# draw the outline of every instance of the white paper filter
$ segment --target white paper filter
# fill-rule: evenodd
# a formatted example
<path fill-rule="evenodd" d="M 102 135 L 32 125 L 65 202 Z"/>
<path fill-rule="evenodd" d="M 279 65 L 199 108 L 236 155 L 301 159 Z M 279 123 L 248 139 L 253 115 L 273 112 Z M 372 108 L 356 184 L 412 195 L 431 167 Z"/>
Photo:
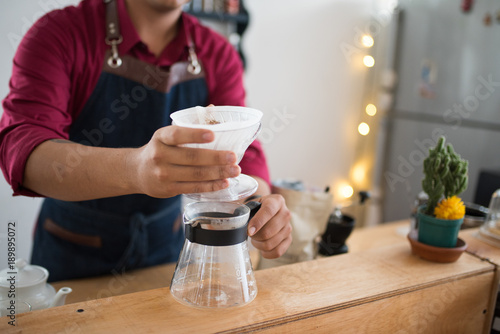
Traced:
<path fill-rule="evenodd" d="M 260 129 L 260 121 L 262 117 L 262 112 L 258 110 L 250 108 L 233 106 L 217 106 L 215 107 L 195 107 L 174 112 L 171 116 L 174 125 L 193 128 L 204 128 L 214 131 L 215 137 L 214 142 L 203 144 L 189 144 L 188 147 L 205 148 L 219 150 L 227 150 L 235 152 L 240 161 L 246 149 L 256 137 Z"/>

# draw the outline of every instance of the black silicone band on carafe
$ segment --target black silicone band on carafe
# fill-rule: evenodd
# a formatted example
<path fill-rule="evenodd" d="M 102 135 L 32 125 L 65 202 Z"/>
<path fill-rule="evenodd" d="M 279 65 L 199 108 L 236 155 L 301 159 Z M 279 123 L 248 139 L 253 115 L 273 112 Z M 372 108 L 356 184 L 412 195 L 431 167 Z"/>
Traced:
<path fill-rule="evenodd" d="M 239 228 L 228 230 L 210 230 L 201 228 L 200 224 L 194 227 L 190 224 L 185 224 L 185 234 L 187 239 L 192 242 L 204 245 L 213 246 L 226 246 L 235 245 L 244 242 L 247 238 L 247 229 L 248 223 L 243 226 Z"/>

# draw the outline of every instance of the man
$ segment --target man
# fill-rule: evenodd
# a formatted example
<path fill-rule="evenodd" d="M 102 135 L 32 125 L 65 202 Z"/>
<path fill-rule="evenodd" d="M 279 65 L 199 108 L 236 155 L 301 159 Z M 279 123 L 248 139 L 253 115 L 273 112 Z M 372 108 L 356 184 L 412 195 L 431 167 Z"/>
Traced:
<path fill-rule="evenodd" d="M 203 143 L 213 141 L 214 135 L 210 130 L 182 128 L 170 125 L 170 112 L 198 105 L 244 105 L 242 66 L 236 53 L 229 44 L 182 11 L 185 0 L 85 0 L 77 7 L 70 7 L 49 13 L 33 26 L 22 41 L 15 56 L 9 94 L 3 102 L 4 112 L 0 125 L 0 158 L 2 170 L 17 195 L 46 196 L 36 227 L 32 262 L 46 267 L 51 274 L 51 281 L 88 276 L 176 261 L 183 239 L 180 221 L 180 194 L 216 191 L 228 186 L 227 178 L 241 174 L 233 152 L 203 150 L 184 147 L 185 143 Z M 255 177 L 259 184 L 258 194 L 262 207 L 249 224 L 248 233 L 264 257 L 273 258 L 282 255 L 291 243 L 291 229 L 288 210 L 281 196 L 270 195 L 268 171 L 260 144 L 256 141 L 250 147 L 240 165 L 244 172 Z"/>

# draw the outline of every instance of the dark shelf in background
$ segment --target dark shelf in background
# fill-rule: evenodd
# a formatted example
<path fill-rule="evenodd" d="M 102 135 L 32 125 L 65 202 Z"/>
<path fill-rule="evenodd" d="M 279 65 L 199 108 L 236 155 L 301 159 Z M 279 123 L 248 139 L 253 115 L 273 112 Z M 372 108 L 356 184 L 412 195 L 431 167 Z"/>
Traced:
<path fill-rule="evenodd" d="M 247 24 L 249 20 L 249 18 L 247 14 L 238 14 L 216 13 L 209 13 L 201 11 L 195 11 L 189 10 L 185 12 L 187 13 L 202 19 L 208 19 L 225 22 L 233 22 L 238 23 Z"/>
<path fill-rule="evenodd" d="M 235 31 L 240 37 L 240 42 L 235 47 L 237 50 L 243 63 L 244 69 L 246 66 L 246 62 L 244 53 L 241 46 L 241 39 L 249 23 L 249 15 L 246 9 L 244 4 L 244 0 L 239 0 L 239 12 L 236 14 L 232 14 L 215 9 L 207 12 L 199 9 L 204 8 L 199 6 L 195 7 L 193 1 L 186 7 L 184 9 L 185 12 L 198 18 L 218 22 L 235 25 Z M 197 10 L 193 10 L 194 7 Z"/>

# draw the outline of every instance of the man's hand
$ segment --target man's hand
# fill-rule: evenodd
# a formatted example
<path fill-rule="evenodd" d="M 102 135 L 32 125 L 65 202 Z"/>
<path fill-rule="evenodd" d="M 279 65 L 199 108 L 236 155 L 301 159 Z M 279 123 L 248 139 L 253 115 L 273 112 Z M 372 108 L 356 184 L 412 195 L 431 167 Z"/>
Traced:
<path fill-rule="evenodd" d="M 154 197 L 170 197 L 180 194 L 216 191 L 226 188 L 229 184 L 227 178 L 239 176 L 240 168 L 237 164 L 237 158 L 234 152 L 228 151 L 218 151 L 205 149 L 184 147 L 183 144 L 198 143 L 208 143 L 214 140 L 214 134 L 211 130 L 188 128 L 173 126 L 166 126 L 156 131 L 149 143 L 141 148 L 131 157 L 130 165 L 135 172 L 136 186 L 139 192 Z"/>
<path fill-rule="evenodd" d="M 252 239 L 252 243 L 256 248 L 260 250 L 263 257 L 269 259 L 277 258 L 284 254 L 292 242 L 290 218 L 291 216 L 290 212 L 286 206 L 284 198 L 280 195 L 273 194 L 261 197 L 257 201 L 261 202 L 261 207 L 249 223 L 248 234 Z"/>

